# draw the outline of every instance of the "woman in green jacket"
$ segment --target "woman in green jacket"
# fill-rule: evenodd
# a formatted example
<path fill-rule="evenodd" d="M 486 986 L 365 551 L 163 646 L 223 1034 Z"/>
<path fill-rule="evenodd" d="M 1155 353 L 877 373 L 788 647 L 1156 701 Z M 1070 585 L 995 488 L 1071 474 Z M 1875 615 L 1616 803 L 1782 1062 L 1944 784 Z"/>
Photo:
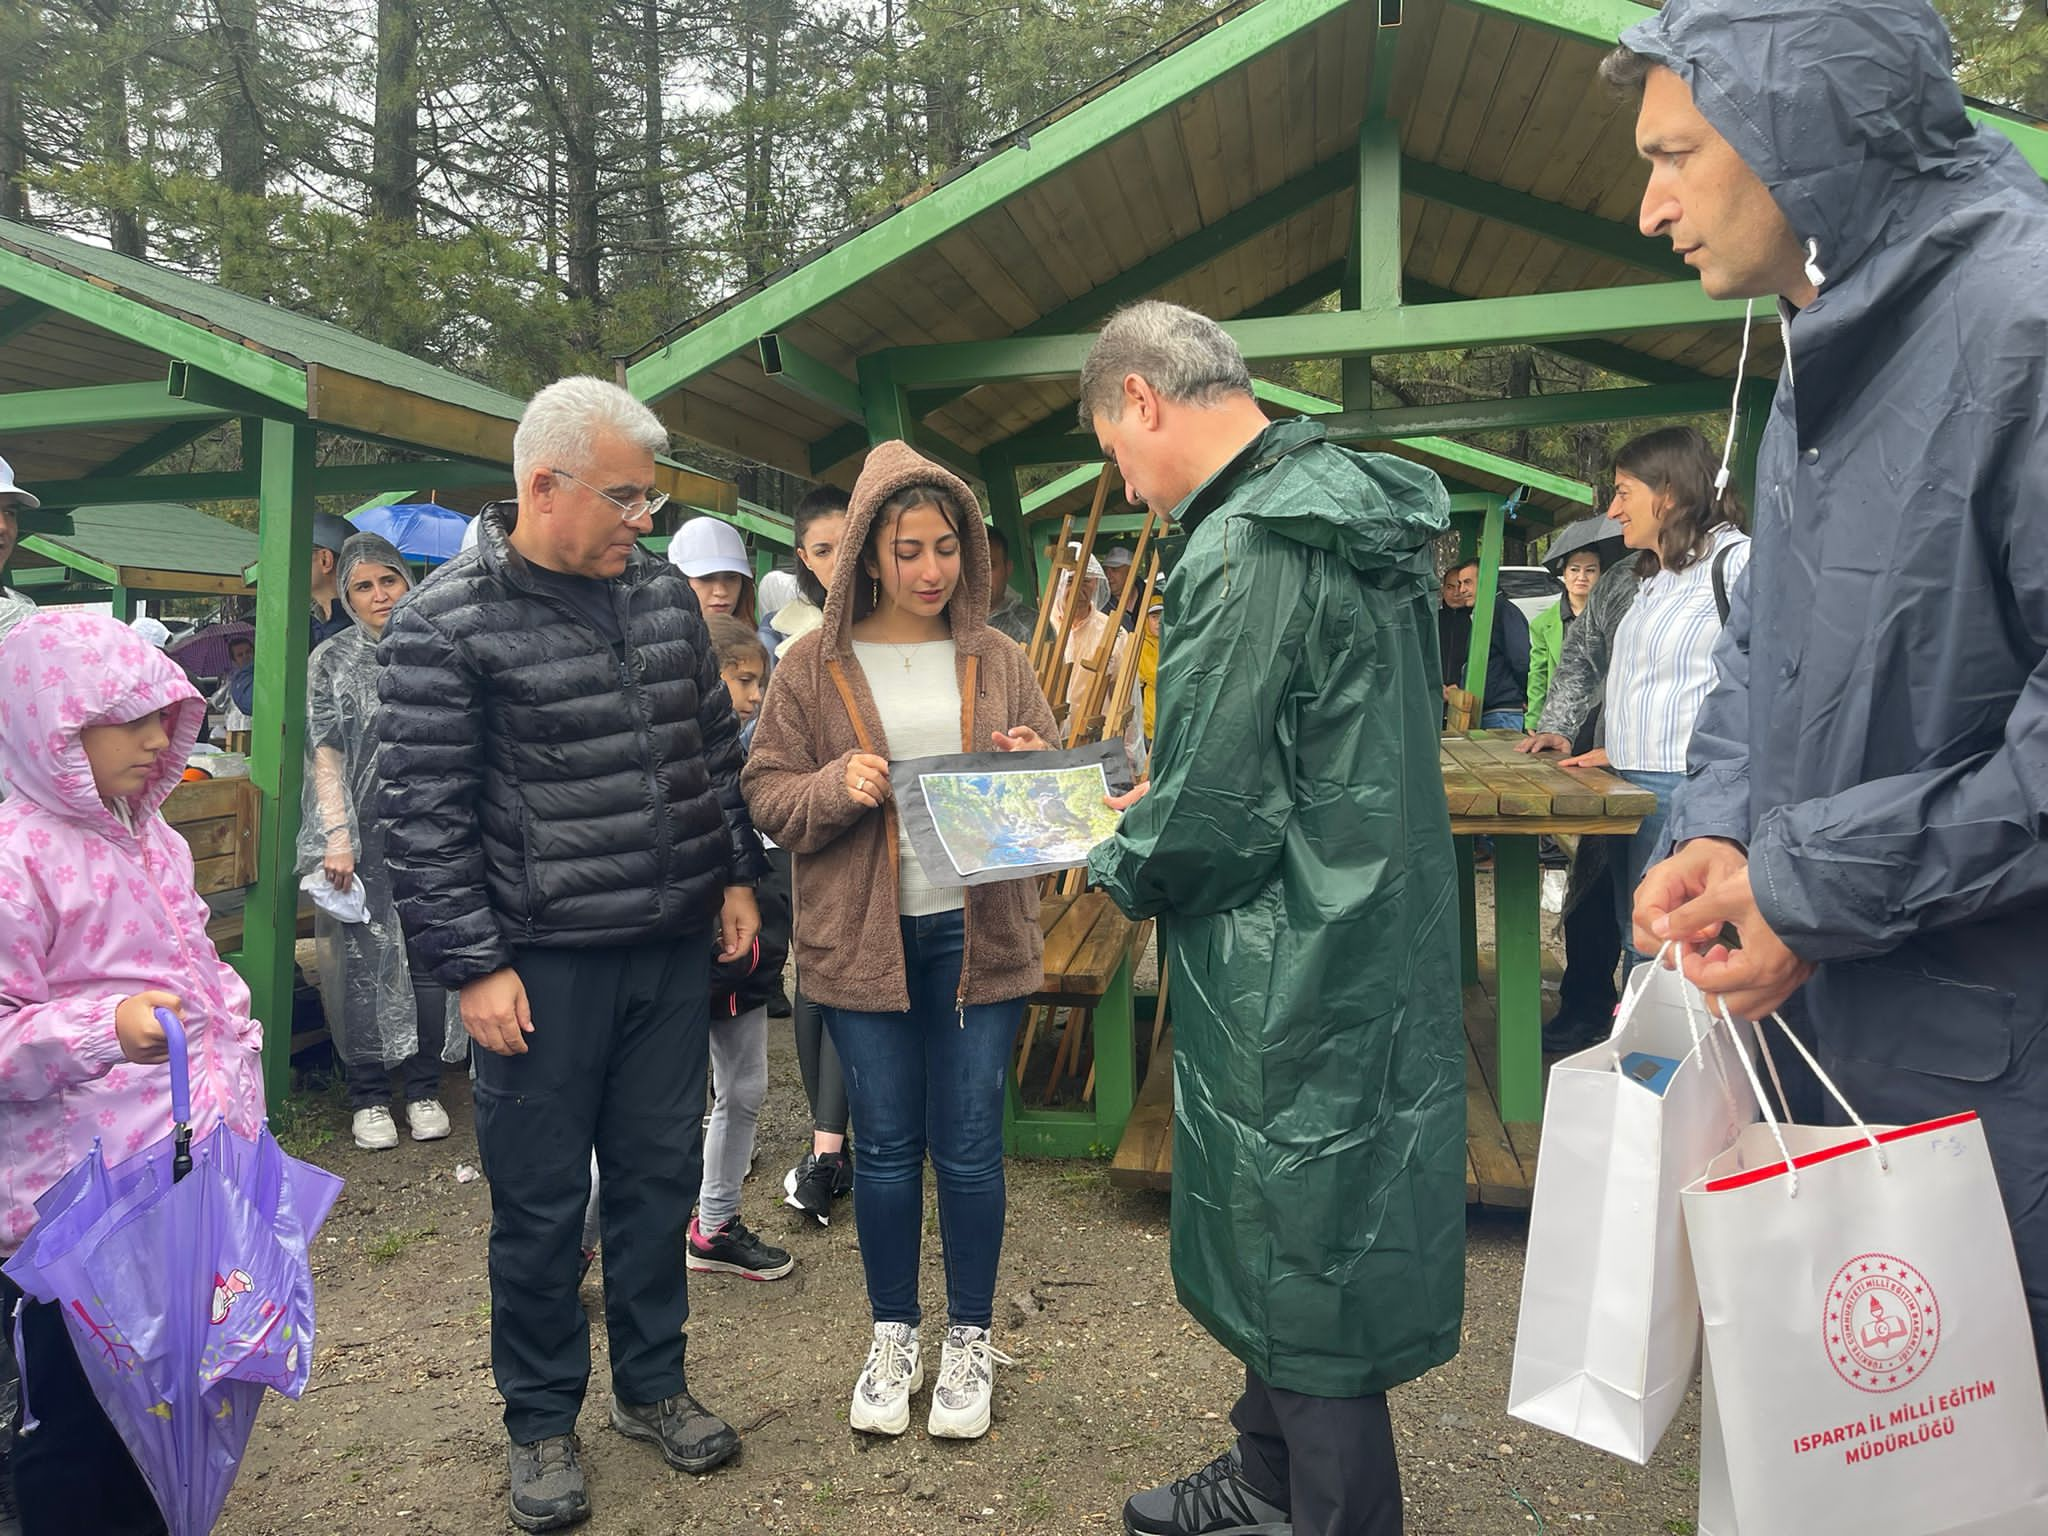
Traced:
<path fill-rule="evenodd" d="M 1564 585 L 1563 597 L 1530 623 L 1531 651 L 1526 719 L 1532 732 L 1541 721 L 1544 702 L 1562 650 L 1565 627 L 1583 613 L 1604 565 L 1598 547 L 1583 545 L 1567 554 L 1553 569 Z"/>

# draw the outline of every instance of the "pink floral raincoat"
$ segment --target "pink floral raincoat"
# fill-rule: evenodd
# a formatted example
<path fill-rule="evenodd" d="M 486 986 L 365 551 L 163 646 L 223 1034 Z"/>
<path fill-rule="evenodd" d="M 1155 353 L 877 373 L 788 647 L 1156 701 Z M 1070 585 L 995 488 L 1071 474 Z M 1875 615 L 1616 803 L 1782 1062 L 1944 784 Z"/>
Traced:
<path fill-rule="evenodd" d="M 204 933 L 209 911 L 196 893 L 190 848 L 159 814 L 204 723 L 201 698 L 173 662 L 110 618 L 51 609 L 25 619 L 0 642 L 0 769 L 8 797 L 0 803 L 0 1256 L 14 1252 L 34 1223 L 34 1200 L 100 1141 L 116 1163 L 170 1131 L 169 1068 L 126 1063 L 113 1026 L 118 1003 L 136 992 L 159 988 L 179 995 L 188 1034 L 195 1137 L 224 1118 L 241 1134 L 255 1135 L 264 1116 L 259 1026 L 249 1015 L 250 994 Z M 146 788 L 116 809 L 97 795 L 80 736 L 84 726 L 129 721 L 164 708 L 170 744 Z"/>

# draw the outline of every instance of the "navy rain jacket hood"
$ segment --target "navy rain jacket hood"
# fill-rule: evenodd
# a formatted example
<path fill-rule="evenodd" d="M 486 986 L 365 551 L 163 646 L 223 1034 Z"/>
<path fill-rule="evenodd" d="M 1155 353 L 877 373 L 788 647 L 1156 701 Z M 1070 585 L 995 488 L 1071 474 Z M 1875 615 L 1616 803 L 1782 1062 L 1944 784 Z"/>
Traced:
<path fill-rule="evenodd" d="M 1699 718 L 1670 826 L 1675 839 L 1719 835 L 1746 844 L 1756 900 L 1773 929 L 1818 971 L 1803 994 L 1827 1066 L 1867 1119 L 1901 1122 L 1966 1108 L 1982 1113 L 2015 1229 L 2038 1341 L 2048 1335 L 2048 778 L 2048 191 L 2008 139 L 1972 124 L 1949 74 L 1950 39 L 1925 0 L 1674 1 L 1621 40 L 1687 79 L 1700 110 L 1767 185 L 1815 264 L 1819 296 L 1802 311 L 1783 310 L 1788 359 L 1759 456 L 1754 551 L 1716 657 L 1720 678 Z"/>

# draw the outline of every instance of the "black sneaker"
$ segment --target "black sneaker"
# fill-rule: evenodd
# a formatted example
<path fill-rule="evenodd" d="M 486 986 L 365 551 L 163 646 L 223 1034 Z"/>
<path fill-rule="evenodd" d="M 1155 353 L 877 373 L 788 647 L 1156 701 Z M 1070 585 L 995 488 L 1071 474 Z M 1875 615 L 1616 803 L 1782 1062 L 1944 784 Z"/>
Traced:
<path fill-rule="evenodd" d="M 832 1192 L 835 1199 L 844 1198 L 851 1194 L 854 1186 L 854 1150 L 849 1142 L 838 1156 L 837 1171 L 835 1175 Z"/>
<path fill-rule="evenodd" d="M 580 1461 L 580 1445 L 574 1435 L 557 1435 L 526 1444 L 512 1443 L 509 1450 L 510 1482 L 509 1506 L 512 1523 L 527 1532 L 549 1532 L 577 1524 L 590 1517 L 591 1509 Z"/>
<path fill-rule="evenodd" d="M 795 1261 L 788 1252 L 771 1246 L 760 1240 L 736 1216 L 721 1229 L 705 1234 L 694 1216 L 689 1224 L 686 1263 L 690 1272 L 729 1273 L 760 1281 L 779 1279 L 791 1272 Z"/>
<path fill-rule="evenodd" d="M 726 1422 L 706 1409 L 686 1389 L 656 1404 L 636 1406 L 614 1399 L 611 1408 L 612 1427 L 628 1437 L 658 1445 L 668 1464 L 688 1473 L 703 1474 L 734 1458 L 740 1450 L 739 1436 Z"/>
<path fill-rule="evenodd" d="M 831 1204 L 845 1158 L 845 1153 L 833 1154 L 808 1154 L 785 1184 L 789 1192 L 785 1203 L 811 1217 L 821 1225 L 829 1225 Z"/>
<path fill-rule="evenodd" d="M 1238 1451 L 1235 1446 L 1197 1473 L 1132 1497 L 1124 1506 L 1124 1526 L 1127 1536 L 1292 1536 L 1289 1512 L 1261 1496 L 1244 1480 Z"/>

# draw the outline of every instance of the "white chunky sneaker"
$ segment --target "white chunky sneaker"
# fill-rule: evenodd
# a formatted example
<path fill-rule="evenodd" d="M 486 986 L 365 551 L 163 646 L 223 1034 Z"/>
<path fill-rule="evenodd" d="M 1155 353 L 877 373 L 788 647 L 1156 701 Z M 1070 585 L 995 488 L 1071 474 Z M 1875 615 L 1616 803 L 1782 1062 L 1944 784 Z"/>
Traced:
<path fill-rule="evenodd" d="M 977 1439 L 986 1433 L 990 1425 L 994 1364 L 1014 1365 L 1017 1361 L 992 1347 L 988 1329 L 954 1324 L 947 1329 L 938 1381 L 932 1397 L 928 1426 L 930 1436 L 942 1438 Z"/>
<path fill-rule="evenodd" d="M 923 1386 L 923 1375 L 917 1327 L 902 1323 L 875 1323 L 872 1346 L 853 1393 L 849 1421 L 851 1429 L 892 1436 L 904 1434 L 910 1424 L 910 1396 Z"/>
<path fill-rule="evenodd" d="M 395 1148 L 399 1139 L 395 1121 L 389 1109 L 382 1105 L 356 1111 L 352 1118 L 352 1133 L 355 1144 L 361 1149 L 377 1151 Z"/>
<path fill-rule="evenodd" d="M 429 1141 L 443 1139 L 450 1135 L 450 1120 L 445 1108 L 436 1099 L 424 1099 L 410 1102 L 406 1106 L 406 1115 L 412 1138 L 416 1141 Z"/>

